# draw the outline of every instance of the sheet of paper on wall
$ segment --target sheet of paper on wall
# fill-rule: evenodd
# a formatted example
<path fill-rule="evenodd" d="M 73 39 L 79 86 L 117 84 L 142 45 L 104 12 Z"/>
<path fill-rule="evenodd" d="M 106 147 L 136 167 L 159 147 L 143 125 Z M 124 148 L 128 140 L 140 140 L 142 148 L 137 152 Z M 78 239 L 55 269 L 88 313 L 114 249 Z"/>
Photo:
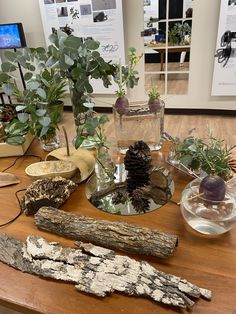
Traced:
<path fill-rule="evenodd" d="M 220 14 L 219 21 L 217 40 L 215 55 L 214 68 L 212 84 L 212 89 L 211 96 L 231 96 L 236 95 L 236 0 L 221 0 Z"/>
<path fill-rule="evenodd" d="M 48 38 L 54 28 L 56 30 L 65 27 L 67 24 L 73 31 L 73 35 L 84 38 L 92 37 L 100 42 L 99 52 L 105 60 L 125 64 L 124 38 L 123 25 L 122 0 L 66 0 L 39 0 L 39 3 L 46 44 L 50 44 Z M 97 83 L 93 85 L 94 93 L 115 93 L 116 87 L 105 88 L 102 83 L 95 82 Z"/>

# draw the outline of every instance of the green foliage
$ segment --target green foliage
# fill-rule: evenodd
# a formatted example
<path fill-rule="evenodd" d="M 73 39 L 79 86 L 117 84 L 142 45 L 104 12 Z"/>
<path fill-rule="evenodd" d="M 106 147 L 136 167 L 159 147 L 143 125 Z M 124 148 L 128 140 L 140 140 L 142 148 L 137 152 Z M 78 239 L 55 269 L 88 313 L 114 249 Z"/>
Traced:
<path fill-rule="evenodd" d="M 229 148 L 224 144 L 224 140 L 216 139 L 213 135 L 209 133 L 208 138 L 204 139 L 197 138 L 191 135 L 191 130 L 189 136 L 182 141 L 175 139 L 175 147 L 174 151 L 176 159 L 180 161 L 180 163 L 192 170 L 201 170 L 205 171 L 208 175 L 212 174 L 217 175 L 225 179 L 230 174 L 230 168 L 229 163 L 231 152 L 235 146 Z"/>
<path fill-rule="evenodd" d="M 155 84 L 152 84 L 151 89 L 148 94 L 150 100 L 155 100 L 159 98 L 160 96 L 160 94 L 157 89 L 157 86 L 153 85 Z"/>
<path fill-rule="evenodd" d="M 107 115 L 103 115 L 99 116 L 96 112 L 91 109 L 86 113 L 85 121 L 84 124 L 80 125 L 77 129 L 77 136 L 75 142 L 75 147 L 76 149 L 80 147 L 83 143 L 83 142 L 89 138 L 89 140 L 93 143 L 95 147 L 101 148 L 101 147 L 105 146 L 106 138 L 104 130 L 104 126 L 109 120 L 108 116 Z"/>
<path fill-rule="evenodd" d="M 52 44 L 49 46 L 48 51 L 50 65 L 54 68 L 59 70 L 61 75 L 69 80 L 71 88 L 76 89 L 77 93 L 84 94 L 89 94 L 93 92 L 93 88 L 91 84 L 91 79 L 102 79 L 104 87 L 109 87 L 113 75 L 115 71 L 115 66 L 103 59 L 98 51 L 100 43 L 92 39 L 88 39 L 83 42 L 80 38 L 72 35 L 68 35 L 61 31 L 57 31 L 57 34 L 51 34 L 49 38 Z"/>
<path fill-rule="evenodd" d="M 180 23 L 176 23 L 168 32 L 168 40 L 170 44 L 184 44 L 185 42 L 185 37 L 186 35 L 191 36 L 191 28 L 189 24 L 187 23 L 180 24 L 182 23 Z"/>
<path fill-rule="evenodd" d="M 138 84 L 139 79 L 137 75 L 138 75 L 138 71 L 135 70 L 135 68 L 142 56 L 137 56 L 136 53 L 136 49 L 130 46 L 129 50 L 128 61 L 128 65 L 123 67 L 120 63 L 117 67 L 116 72 L 114 77 L 114 81 L 117 85 L 118 87 L 117 94 L 120 98 L 121 97 L 125 96 L 125 89 L 126 87 L 131 88 Z"/>
<path fill-rule="evenodd" d="M 41 47 L 36 48 L 25 48 L 15 52 L 9 51 L 5 52 L 5 56 L 8 61 L 2 64 L 0 75 L 0 85 L 3 92 L 10 96 L 14 95 L 20 103 L 25 104 L 16 107 L 18 120 L 13 121 L 9 124 L 9 128 L 6 128 L 7 142 L 21 144 L 24 140 L 24 136 L 28 131 L 42 139 L 46 139 L 55 134 L 60 115 L 58 112 L 51 112 L 51 108 L 62 100 L 65 95 L 66 78 L 62 77 L 59 70 L 52 67 L 48 66 L 50 57 L 45 49 Z M 22 90 L 18 88 L 17 81 L 14 76 L 14 72 L 17 68 L 18 62 L 24 70 L 24 78 L 26 85 L 26 89 Z M 15 139 L 15 136 L 13 130 L 16 124 L 19 128 L 20 132 Z M 44 110 L 41 110 L 42 105 Z"/>

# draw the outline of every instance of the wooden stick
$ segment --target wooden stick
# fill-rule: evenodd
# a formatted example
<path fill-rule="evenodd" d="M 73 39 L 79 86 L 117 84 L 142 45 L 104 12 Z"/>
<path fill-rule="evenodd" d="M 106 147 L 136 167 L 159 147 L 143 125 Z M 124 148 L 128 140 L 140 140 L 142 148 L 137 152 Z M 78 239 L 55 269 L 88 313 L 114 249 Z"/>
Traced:
<path fill-rule="evenodd" d="M 178 242 L 178 236 L 161 232 L 155 229 L 144 228 L 123 222 L 114 222 L 103 220 L 99 220 L 89 217 L 82 216 L 69 213 L 50 207 L 41 207 L 35 216 L 35 224 L 40 228 L 47 231 L 79 241 L 88 242 L 108 248 L 124 251 L 130 253 L 137 254 L 150 255 L 155 257 L 166 258 L 173 255 Z"/>
<path fill-rule="evenodd" d="M 191 297 L 195 299 L 202 297 L 211 300 L 211 291 L 196 286 L 186 280 L 176 276 L 159 271 L 144 261 L 137 261 L 126 256 L 116 255 L 114 251 L 109 250 L 89 244 L 80 244 L 80 249 L 64 248 L 55 243 L 50 243 L 40 237 L 34 236 L 30 236 L 24 241 L 17 240 L 1 233 L 0 238 L 0 261 L 1 261 L 21 271 L 46 277 L 74 283 L 77 290 L 101 297 L 105 297 L 107 294 L 117 291 L 130 295 L 146 297 L 153 299 L 154 301 L 182 308 L 190 307 L 195 304 Z"/>
<path fill-rule="evenodd" d="M 191 197 L 187 198 L 187 200 L 191 200 L 204 195 L 204 193 L 199 193 Z M 176 204 L 179 205 L 183 203 L 183 201 L 181 201 Z"/>

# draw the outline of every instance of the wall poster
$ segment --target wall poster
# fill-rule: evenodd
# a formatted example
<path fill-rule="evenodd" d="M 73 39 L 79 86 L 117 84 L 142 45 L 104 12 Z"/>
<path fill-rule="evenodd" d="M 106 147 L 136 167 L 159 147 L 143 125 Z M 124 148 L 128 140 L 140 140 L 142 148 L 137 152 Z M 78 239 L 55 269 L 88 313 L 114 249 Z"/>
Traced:
<path fill-rule="evenodd" d="M 48 38 L 53 29 L 57 29 L 65 27 L 67 24 L 73 31 L 73 35 L 84 38 L 91 37 L 100 42 L 99 52 L 106 61 L 120 62 L 125 65 L 124 37 L 123 28 L 122 4 L 122 0 L 39 0 L 42 21 L 46 43 L 50 44 Z M 93 84 L 94 89 L 94 93 L 114 93 L 117 88 L 114 85 L 107 89 L 103 86 L 102 82 L 96 80 L 96 84 Z"/>
<path fill-rule="evenodd" d="M 213 74 L 212 89 L 211 96 L 231 96 L 236 95 L 236 0 L 221 0 L 220 14 L 219 21 L 217 40 L 215 55 L 214 70 Z"/>

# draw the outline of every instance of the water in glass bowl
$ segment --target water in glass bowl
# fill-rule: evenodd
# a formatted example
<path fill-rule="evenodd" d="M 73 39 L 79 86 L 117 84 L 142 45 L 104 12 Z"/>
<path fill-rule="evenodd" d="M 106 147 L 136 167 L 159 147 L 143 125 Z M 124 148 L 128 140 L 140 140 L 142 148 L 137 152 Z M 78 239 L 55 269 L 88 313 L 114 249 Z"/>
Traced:
<path fill-rule="evenodd" d="M 186 186 L 182 193 L 181 204 L 181 211 L 184 218 L 188 225 L 197 231 L 203 234 L 213 235 L 222 234 L 228 231 L 232 228 L 233 224 L 236 220 L 236 198 L 227 192 L 224 201 L 210 201 L 203 198 L 199 195 L 199 189 L 200 179 L 195 179 Z"/>

